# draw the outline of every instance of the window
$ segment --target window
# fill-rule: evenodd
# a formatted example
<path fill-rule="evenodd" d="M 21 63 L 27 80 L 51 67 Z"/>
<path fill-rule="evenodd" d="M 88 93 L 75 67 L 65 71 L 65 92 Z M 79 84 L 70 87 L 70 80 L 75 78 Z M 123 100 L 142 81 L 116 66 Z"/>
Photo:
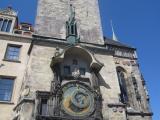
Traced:
<path fill-rule="evenodd" d="M 73 65 L 78 65 L 78 61 L 75 59 L 73 59 Z"/>
<path fill-rule="evenodd" d="M 1 17 L 0 20 L 0 30 L 3 22 L 3 19 Z"/>
<path fill-rule="evenodd" d="M 64 74 L 66 75 L 70 75 L 71 73 L 70 66 L 64 66 Z"/>
<path fill-rule="evenodd" d="M 11 101 L 12 94 L 14 82 L 14 79 L 8 78 L 0 78 L 0 101 Z"/>
<path fill-rule="evenodd" d="M 22 25 L 22 30 L 27 31 L 31 30 L 30 29 L 30 27 L 26 25 Z"/>
<path fill-rule="evenodd" d="M 83 75 L 85 75 L 85 71 L 86 73 L 85 68 L 80 68 L 79 71 L 80 69 L 80 74 Z"/>
<path fill-rule="evenodd" d="M 7 27 L 8 20 L 4 20 L 1 30 L 1 31 L 5 32 Z"/>
<path fill-rule="evenodd" d="M 9 19 L 2 20 L 4 19 L 0 18 L 0 31 L 6 32 L 10 32 L 11 26 L 12 24 L 12 20 L 7 20 Z"/>
<path fill-rule="evenodd" d="M 10 32 L 12 21 L 13 20 L 9 20 L 8 23 L 6 30 L 6 32 Z"/>
<path fill-rule="evenodd" d="M 71 34 L 74 34 L 74 25 L 71 25 Z"/>
<path fill-rule="evenodd" d="M 40 111 L 41 115 L 45 115 L 43 116 L 47 115 L 47 99 L 42 99 L 41 102 L 41 106 Z"/>
<path fill-rule="evenodd" d="M 7 47 L 5 58 L 6 60 L 17 61 L 19 60 L 20 48 L 22 46 L 14 45 L 10 45 L 10 43 Z"/>
<path fill-rule="evenodd" d="M 128 99 L 127 91 L 126 87 L 126 83 L 125 80 L 126 82 L 125 78 L 124 73 L 123 71 L 117 71 L 119 83 L 121 92 L 120 97 L 120 101 L 123 103 L 127 103 Z"/>

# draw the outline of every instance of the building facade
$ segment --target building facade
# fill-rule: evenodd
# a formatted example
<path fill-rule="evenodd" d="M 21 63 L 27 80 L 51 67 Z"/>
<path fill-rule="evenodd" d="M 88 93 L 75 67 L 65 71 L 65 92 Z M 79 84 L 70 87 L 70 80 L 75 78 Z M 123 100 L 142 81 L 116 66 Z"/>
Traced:
<path fill-rule="evenodd" d="M 87 1 L 89 0 L 38 0 L 37 16 L 35 22 L 35 26 L 34 31 L 31 24 L 25 23 L 19 23 L 17 13 L 10 7 L 0 11 L 0 93 L 0 106 L 1 120 L 83 120 L 152 120 L 152 113 L 149 104 L 149 97 L 145 82 L 139 68 L 138 59 L 136 53 L 136 49 L 113 39 L 103 37 L 98 2 L 97 0 Z"/>

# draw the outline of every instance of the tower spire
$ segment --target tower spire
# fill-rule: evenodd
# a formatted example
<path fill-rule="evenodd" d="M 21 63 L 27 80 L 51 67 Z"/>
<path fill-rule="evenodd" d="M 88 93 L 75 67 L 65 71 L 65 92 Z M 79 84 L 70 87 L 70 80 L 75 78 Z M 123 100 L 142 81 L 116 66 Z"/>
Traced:
<path fill-rule="evenodd" d="M 112 39 L 116 41 L 118 41 L 118 39 L 115 33 L 112 21 L 111 19 L 111 23 L 112 33 Z"/>

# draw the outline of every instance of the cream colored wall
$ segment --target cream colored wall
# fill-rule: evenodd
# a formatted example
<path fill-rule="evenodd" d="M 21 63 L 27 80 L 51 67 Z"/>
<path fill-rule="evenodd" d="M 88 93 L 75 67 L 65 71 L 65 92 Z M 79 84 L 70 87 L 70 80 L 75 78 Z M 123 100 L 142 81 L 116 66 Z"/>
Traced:
<path fill-rule="evenodd" d="M 48 46 L 34 45 L 31 52 L 27 68 L 27 75 L 25 79 L 26 80 L 25 85 L 29 86 L 30 90 L 30 96 L 34 96 L 36 91 L 38 90 L 41 91 L 50 91 L 51 83 L 51 82 L 53 79 L 53 73 L 51 68 L 50 67 L 51 62 L 55 52 L 56 47 L 52 46 Z"/>
<path fill-rule="evenodd" d="M 102 112 L 104 120 L 107 120 L 112 118 L 113 119 L 112 117 L 116 117 L 117 116 L 113 114 L 110 114 L 109 116 L 109 111 L 108 104 L 114 104 L 119 103 L 119 97 L 120 91 L 117 75 L 116 71 L 116 67 L 115 65 L 113 56 L 108 55 L 96 54 L 95 56 L 100 62 L 104 64 L 103 68 L 101 69 L 100 73 L 101 77 L 102 75 L 103 81 L 100 81 L 100 88 L 102 96 L 103 102 L 103 107 Z M 123 118 L 124 116 L 123 114 L 119 114 L 121 115 L 119 116 Z M 117 120 L 116 118 L 114 119 Z"/>
<path fill-rule="evenodd" d="M 20 90 L 23 79 L 23 78 L 25 71 L 27 61 L 28 57 L 27 53 L 31 42 L 31 39 L 29 38 L 25 38 L 18 36 L 17 38 L 16 36 L 12 37 L 11 35 L 5 35 L 5 38 L 2 34 L 0 37 L 0 64 L 1 64 L 5 65 L 1 67 L 0 70 L 0 76 L 11 76 L 16 77 L 16 78 L 14 82 L 14 86 L 11 101 L 8 103 L 6 103 L 2 101 L 0 101 L 0 111 L 1 115 L 0 116 L 0 120 L 10 120 L 11 116 L 12 116 L 12 112 L 13 108 L 16 104 L 18 100 Z M 7 44 L 13 44 L 20 45 L 22 46 L 20 52 L 20 63 L 5 61 L 4 62 L 5 51 L 6 53 Z M 6 39 L 1 39 L 4 38 Z"/>

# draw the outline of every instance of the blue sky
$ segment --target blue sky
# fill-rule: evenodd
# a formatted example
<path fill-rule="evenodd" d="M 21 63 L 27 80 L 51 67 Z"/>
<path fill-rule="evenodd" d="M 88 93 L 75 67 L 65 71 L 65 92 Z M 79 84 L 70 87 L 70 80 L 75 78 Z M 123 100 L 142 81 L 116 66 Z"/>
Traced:
<path fill-rule="evenodd" d="M 160 120 L 160 85 L 160 81 L 158 77 L 160 76 L 160 69 L 159 71 L 160 65 L 160 36 L 160 1 L 158 0 L 99 0 L 100 2 L 100 8 L 101 12 L 103 29 L 105 37 L 106 36 L 111 37 L 111 33 L 110 20 L 112 19 L 114 26 L 115 31 L 119 40 L 123 42 L 133 46 L 137 48 L 138 50 L 139 61 L 141 70 L 147 83 L 150 94 L 151 100 L 151 106 L 154 113 L 153 120 Z M 34 24 L 34 20 L 36 12 L 36 4 L 37 0 L 0 0 L 0 8 L 2 8 L 6 7 L 10 5 L 16 10 L 19 12 L 19 20 L 22 22 L 28 22 Z"/>

